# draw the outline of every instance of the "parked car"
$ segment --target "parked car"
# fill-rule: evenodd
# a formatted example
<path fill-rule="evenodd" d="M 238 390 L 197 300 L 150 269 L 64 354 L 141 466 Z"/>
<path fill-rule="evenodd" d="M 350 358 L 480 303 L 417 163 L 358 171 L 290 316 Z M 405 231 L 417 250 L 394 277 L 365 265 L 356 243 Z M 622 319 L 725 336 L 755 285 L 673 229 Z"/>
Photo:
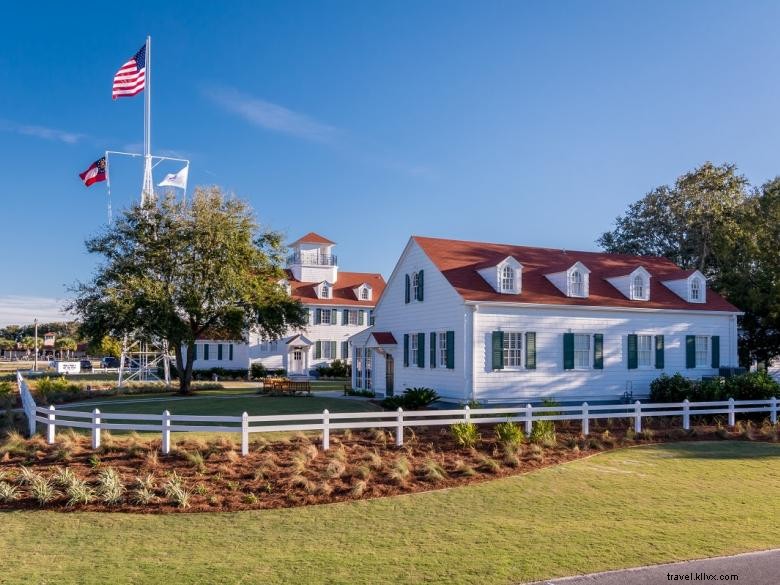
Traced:
<path fill-rule="evenodd" d="M 101 367 L 106 368 L 120 368 L 120 360 L 117 358 L 112 356 L 102 357 L 101 363 Z"/>
<path fill-rule="evenodd" d="M 81 371 L 91 371 L 93 367 L 92 364 L 91 360 L 85 359 L 81 359 L 80 362 Z"/>

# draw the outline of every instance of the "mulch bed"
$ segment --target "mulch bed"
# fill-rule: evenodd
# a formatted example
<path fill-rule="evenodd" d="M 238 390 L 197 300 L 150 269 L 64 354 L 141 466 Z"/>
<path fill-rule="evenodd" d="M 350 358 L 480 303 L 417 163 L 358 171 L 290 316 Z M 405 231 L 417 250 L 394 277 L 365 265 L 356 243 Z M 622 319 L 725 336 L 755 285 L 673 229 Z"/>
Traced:
<path fill-rule="evenodd" d="M 291 439 L 252 442 L 249 456 L 240 457 L 238 446 L 227 438 L 215 441 L 187 440 L 178 443 L 170 455 L 159 454 L 160 440 L 145 441 L 133 436 L 104 436 L 103 445 L 96 453 L 91 450 L 88 438 L 69 431 L 58 435 L 55 445 L 47 445 L 40 436 L 28 440 L 13 436 L 0 449 L 0 481 L 17 487 L 18 499 L 0 504 L 0 509 L 48 509 L 62 511 L 101 511 L 143 513 L 204 512 L 278 508 L 382 497 L 460 486 L 528 472 L 620 447 L 671 441 L 732 439 L 778 441 L 778 426 L 743 427 L 730 431 L 712 426 L 696 426 L 689 433 L 678 428 L 658 428 L 636 436 L 626 425 L 593 426 L 588 438 L 580 436 L 578 424 L 563 424 L 556 428 L 557 442 L 544 445 L 525 442 L 510 449 L 496 442 L 492 426 L 480 425 L 481 442 L 474 448 L 458 447 L 447 427 L 407 429 L 404 447 L 396 447 L 391 433 L 380 430 L 332 434 L 330 451 L 321 450 L 318 437 L 299 435 Z M 57 495 L 42 506 L 30 493 L 29 477 L 25 483 L 21 466 L 52 480 L 61 468 L 68 468 L 96 492 L 92 503 L 69 505 L 66 485 L 56 485 Z M 99 475 L 107 469 L 114 469 L 121 478 L 125 490 L 118 503 L 110 505 L 101 501 Z M 179 506 L 163 489 L 172 475 L 188 494 L 187 506 Z M 151 476 L 152 500 L 142 505 L 137 503 L 138 478 Z"/>

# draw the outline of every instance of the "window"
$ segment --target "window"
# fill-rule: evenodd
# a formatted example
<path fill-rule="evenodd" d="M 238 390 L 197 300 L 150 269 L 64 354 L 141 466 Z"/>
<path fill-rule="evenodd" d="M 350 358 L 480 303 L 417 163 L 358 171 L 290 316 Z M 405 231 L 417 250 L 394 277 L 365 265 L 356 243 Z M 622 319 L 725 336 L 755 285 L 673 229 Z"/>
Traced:
<path fill-rule="evenodd" d="M 447 337 L 446 332 L 437 332 L 438 357 L 437 361 L 438 367 L 443 368 L 447 368 Z"/>
<path fill-rule="evenodd" d="M 579 270 L 575 270 L 571 272 L 569 279 L 569 284 L 570 296 L 575 297 L 585 297 L 585 291 L 583 274 Z"/>
<path fill-rule="evenodd" d="M 321 292 L 320 297 L 324 299 L 326 299 L 330 298 L 330 288 L 327 284 L 323 284 L 321 288 Z"/>
<path fill-rule="evenodd" d="M 321 341 L 321 359 L 336 359 L 336 341 Z"/>
<path fill-rule="evenodd" d="M 706 336 L 696 336 L 695 341 L 695 363 L 696 367 L 709 367 L 708 356 L 709 358 L 709 338 Z"/>
<path fill-rule="evenodd" d="M 412 366 L 418 366 L 418 334 L 413 332 L 410 336 L 409 351 L 410 351 L 409 362 Z"/>
<path fill-rule="evenodd" d="M 330 325 L 331 323 L 331 311 L 328 309 L 323 309 L 319 312 L 321 312 L 321 316 L 320 323 L 326 325 Z"/>
<path fill-rule="evenodd" d="M 515 288 L 515 273 L 514 269 L 510 266 L 504 266 L 501 271 L 500 278 L 500 292 L 505 293 L 510 293 L 514 292 Z"/>
<path fill-rule="evenodd" d="M 370 390 L 372 387 L 372 370 L 373 352 L 369 349 L 365 349 L 365 366 L 364 370 L 365 374 L 365 381 L 364 385 L 365 389 Z"/>
<path fill-rule="evenodd" d="M 363 287 L 361 290 L 360 299 L 363 300 L 370 300 L 370 291 L 367 287 Z"/>
<path fill-rule="evenodd" d="M 652 367 L 653 348 L 651 335 L 637 335 L 638 367 Z"/>
<path fill-rule="evenodd" d="M 646 286 L 645 279 L 642 275 L 636 275 L 633 279 L 632 283 L 631 298 L 635 300 L 646 300 L 648 291 Z"/>
<path fill-rule="evenodd" d="M 690 300 L 693 302 L 699 302 L 702 300 L 701 289 L 701 281 L 698 277 L 691 280 L 690 287 Z"/>
<path fill-rule="evenodd" d="M 357 347 L 354 352 L 354 363 L 353 365 L 355 369 L 355 385 L 357 389 L 363 388 L 362 368 L 363 364 L 363 348 Z"/>
<path fill-rule="evenodd" d="M 590 340 L 591 336 L 588 334 L 574 334 L 574 369 L 589 369 L 591 364 L 590 357 Z"/>
<path fill-rule="evenodd" d="M 350 310 L 348 314 L 348 324 L 351 325 L 358 325 L 358 311 L 354 310 Z"/>
<path fill-rule="evenodd" d="M 420 273 L 416 272 L 412 274 L 412 299 L 417 300 L 419 299 L 419 274 Z"/>
<path fill-rule="evenodd" d="M 503 334 L 503 364 L 505 368 L 518 368 L 522 367 L 522 333 L 516 332 L 505 332 Z"/>

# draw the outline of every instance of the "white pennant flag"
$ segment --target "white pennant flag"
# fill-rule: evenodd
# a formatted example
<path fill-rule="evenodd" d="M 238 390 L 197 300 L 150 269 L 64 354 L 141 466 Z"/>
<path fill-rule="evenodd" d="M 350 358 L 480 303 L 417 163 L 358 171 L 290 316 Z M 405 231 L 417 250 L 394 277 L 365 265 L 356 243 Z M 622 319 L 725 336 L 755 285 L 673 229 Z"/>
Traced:
<path fill-rule="evenodd" d="M 186 190 L 188 178 L 189 165 L 187 165 L 176 173 L 172 173 L 165 176 L 165 178 L 157 185 L 160 187 L 169 186 L 179 188 Z"/>

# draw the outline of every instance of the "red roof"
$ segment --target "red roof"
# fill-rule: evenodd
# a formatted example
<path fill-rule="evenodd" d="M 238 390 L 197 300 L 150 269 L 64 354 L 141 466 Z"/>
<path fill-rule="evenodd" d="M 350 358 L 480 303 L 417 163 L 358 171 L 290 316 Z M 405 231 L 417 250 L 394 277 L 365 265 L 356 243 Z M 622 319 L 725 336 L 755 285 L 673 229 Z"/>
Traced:
<path fill-rule="evenodd" d="M 372 335 L 377 343 L 377 344 L 382 345 L 397 345 L 396 340 L 391 332 L 374 332 L 370 335 Z"/>
<path fill-rule="evenodd" d="M 688 303 L 662 284 L 662 280 L 687 277 L 691 273 L 682 270 L 672 262 L 665 258 L 541 248 L 412 236 L 414 240 L 422 249 L 464 300 L 563 305 L 698 310 L 734 312 L 740 311 L 709 288 L 706 294 L 707 303 Z M 477 270 L 501 261 L 510 255 L 523 265 L 521 294 L 499 294 L 479 274 Z M 578 260 L 590 270 L 589 298 L 571 298 L 562 293 L 544 276 L 573 265 Z M 629 300 L 605 278 L 621 272 L 627 275 L 641 264 L 652 276 L 649 302 Z"/>
<path fill-rule="evenodd" d="M 292 273 L 288 269 L 287 276 L 291 289 L 291 296 L 305 304 L 328 305 L 347 305 L 374 308 L 385 287 L 385 281 L 381 274 L 375 273 L 349 272 L 339 270 L 337 282 L 333 284 L 331 299 L 321 299 L 317 297 L 316 288 L 319 283 L 305 282 L 298 281 L 293 278 Z M 354 289 L 365 283 L 372 287 L 372 300 L 359 300 Z"/>
<path fill-rule="evenodd" d="M 294 245 L 298 243 L 309 243 L 326 244 L 331 245 L 336 243 L 314 232 L 310 232 L 291 243 L 290 246 Z"/>

